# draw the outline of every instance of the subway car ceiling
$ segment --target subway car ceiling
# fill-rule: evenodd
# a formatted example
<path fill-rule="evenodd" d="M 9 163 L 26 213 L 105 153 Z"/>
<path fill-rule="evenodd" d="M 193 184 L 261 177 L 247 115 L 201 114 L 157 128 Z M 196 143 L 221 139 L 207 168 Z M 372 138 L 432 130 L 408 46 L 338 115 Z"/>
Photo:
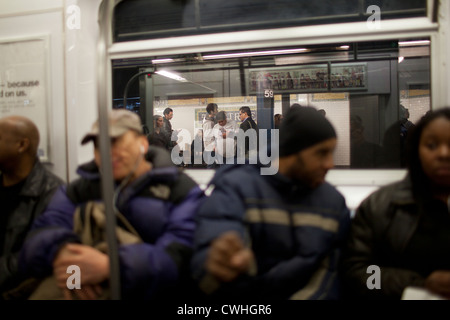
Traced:
<path fill-rule="evenodd" d="M 113 34 L 115 42 L 131 41 L 138 40 L 233 31 L 270 29 L 282 27 L 341 23 L 345 22 L 366 21 L 372 13 L 366 9 L 374 5 L 382 9 L 383 19 L 395 19 L 417 17 L 425 17 L 427 13 L 427 0 L 392 0 L 388 1 L 378 0 L 324 0 L 320 1 L 300 0 L 227 0 L 174 0 L 170 1 L 162 0 L 149 1 L 145 0 L 129 0 L 120 2 L 115 8 L 114 15 L 114 27 Z"/>

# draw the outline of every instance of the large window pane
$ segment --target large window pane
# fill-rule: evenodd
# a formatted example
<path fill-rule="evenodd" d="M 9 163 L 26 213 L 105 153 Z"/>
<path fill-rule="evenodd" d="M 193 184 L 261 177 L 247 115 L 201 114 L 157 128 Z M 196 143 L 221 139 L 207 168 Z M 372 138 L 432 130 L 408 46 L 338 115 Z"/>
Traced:
<path fill-rule="evenodd" d="M 325 115 L 335 126 L 339 138 L 335 158 L 336 168 L 401 168 L 405 166 L 404 145 L 407 132 L 430 108 L 430 64 L 428 39 L 391 40 L 393 41 L 325 45 L 302 47 L 279 47 L 248 51 L 220 52 L 200 52 L 196 54 L 119 60 L 113 61 L 113 91 L 115 107 L 123 107 L 125 99 L 126 107 L 139 113 L 150 131 L 154 114 L 162 115 L 165 108 L 170 107 L 174 112 L 172 126 L 176 129 L 182 129 L 178 143 L 188 163 L 192 140 L 201 128 L 207 104 L 211 102 L 218 103 L 219 109 L 227 113 L 228 118 L 239 122 L 238 111 L 241 106 L 249 106 L 256 121 L 261 129 L 274 129 L 274 114 L 285 114 L 292 104 L 309 105 L 325 111 Z M 270 98 L 264 98 L 268 91 L 272 92 Z"/>

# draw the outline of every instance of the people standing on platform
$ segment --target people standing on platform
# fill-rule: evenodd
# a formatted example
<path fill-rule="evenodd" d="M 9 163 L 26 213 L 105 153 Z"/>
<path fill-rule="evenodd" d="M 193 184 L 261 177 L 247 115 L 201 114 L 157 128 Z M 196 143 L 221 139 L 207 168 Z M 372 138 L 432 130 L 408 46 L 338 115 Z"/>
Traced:
<path fill-rule="evenodd" d="M 360 205 L 353 219 L 350 236 L 346 247 L 342 268 L 345 278 L 346 296 L 350 299 L 380 299 L 401 300 L 406 288 L 417 288 L 450 300 L 450 107 L 428 112 L 410 133 L 407 146 L 407 175 L 400 181 L 384 186 L 366 198 Z"/>
<path fill-rule="evenodd" d="M 218 107 L 216 103 L 209 103 L 206 108 L 207 114 L 203 122 L 202 126 L 203 130 L 204 148 L 204 159 L 207 165 L 208 170 L 216 167 L 215 156 L 215 142 L 214 133 L 213 129 L 216 124 L 215 116 L 218 111 Z"/>
<path fill-rule="evenodd" d="M 168 149 L 169 147 L 170 140 L 168 140 L 168 136 L 164 133 L 163 129 L 164 121 L 162 116 L 160 115 L 154 115 L 153 118 L 153 128 L 148 135 L 148 140 L 150 145 L 158 146 L 163 148 Z"/>
<path fill-rule="evenodd" d="M 194 216 L 203 194 L 195 182 L 171 163 L 170 156 L 166 150 L 148 144 L 147 138 L 143 133 L 138 115 L 125 109 L 116 109 L 109 112 L 109 135 L 111 139 L 111 156 L 114 185 L 113 205 L 117 221 L 117 231 L 121 294 L 121 299 L 157 300 L 166 297 L 173 298 L 183 294 L 181 283 L 188 278 L 186 273 L 191 254 L 195 224 Z M 82 140 L 82 145 L 92 141 L 94 145 L 94 160 L 82 165 L 78 169 L 79 178 L 64 188 L 60 188 L 43 214 L 35 221 L 19 257 L 19 265 L 23 273 L 44 280 L 29 299 L 105 299 L 109 298 L 110 262 L 104 228 L 105 216 L 101 184 L 101 156 L 99 148 L 99 125 L 98 120 Z M 73 265 L 79 266 L 81 274 L 79 290 L 69 290 L 66 284 L 69 276 L 67 269 Z"/>
<path fill-rule="evenodd" d="M 275 114 L 274 117 L 274 129 L 279 129 L 284 117 L 283 116 L 282 114 Z"/>
<path fill-rule="evenodd" d="M 168 150 L 170 151 L 177 146 L 178 135 L 177 131 L 174 131 L 170 120 L 173 118 L 173 109 L 171 108 L 166 108 L 163 112 L 163 125 L 162 130 L 164 133 L 169 142 L 168 145 Z"/>
<path fill-rule="evenodd" d="M 243 131 L 245 137 L 244 141 L 240 141 L 245 145 L 237 145 L 237 151 L 239 154 L 241 147 L 244 154 L 244 158 L 248 164 L 249 159 L 257 159 L 258 155 L 259 134 L 259 130 L 258 126 L 252 117 L 251 110 L 248 106 L 244 106 L 239 109 L 239 116 L 241 123 L 239 128 Z"/>
<path fill-rule="evenodd" d="M 36 125 L 28 118 L 14 115 L 5 117 L 0 119 L 0 201 L 1 205 L 0 216 L 0 299 L 23 299 L 29 294 L 25 279 L 18 269 L 18 257 L 20 250 L 34 220 L 40 216 L 47 206 L 56 190 L 63 183 L 61 179 L 46 169 L 37 157 L 40 138 L 39 131 Z"/>
<path fill-rule="evenodd" d="M 204 156 L 203 158 L 204 149 L 203 134 L 203 130 L 199 129 L 193 140 L 192 140 L 190 149 L 191 151 L 191 162 L 190 166 L 195 168 L 197 167 L 201 167 L 201 168 L 205 167 Z"/>
<path fill-rule="evenodd" d="M 227 119 L 226 113 L 223 111 L 221 111 L 216 114 L 216 118 L 217 124 L 213 128 L 214 137 L 215 145 L 215 153 L 216 161 L 219 166 L 222 166 L 226 164 L 234 164 L 236 159 L 236 141 L 237 133 L 239 128 L 236 122 L 231 119 Z"/>
<path fill-rule="evenodd" d="M 280 129 L 278 172 L 274 175 L 261 175 L 259 165 L 237 165 L 220 168 L 207 187 L 209 195 L 198 211 L 195 238 L 195 249 L 191 264 L 192 274 L 205 299 L 217 301 L 224 299 L 318 299 L 338 299 L 340 295 L 338 268 L 341 248 L 344 244 L 350 225 L 350 214 L 343 197 L 337 189 L 325 181 L 326 173 L 334 166 L 333 155 L 337 142 L 336 133 L 330 122 L 311 107 L 289 109 Z"/>

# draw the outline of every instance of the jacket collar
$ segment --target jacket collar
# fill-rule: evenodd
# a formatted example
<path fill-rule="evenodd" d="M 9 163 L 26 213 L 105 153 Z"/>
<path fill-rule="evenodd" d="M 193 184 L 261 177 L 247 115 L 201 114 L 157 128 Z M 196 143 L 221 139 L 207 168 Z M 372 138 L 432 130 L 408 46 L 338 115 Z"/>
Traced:
<path fill-rule="evenodd" d="M 292 192 L 308 192 L 312 190 L 302 183 L 298 181 L 293 180 L 283 175 L 278 172 L 274 175 L 268 175 L 260 176 L 264 179 L 267 179 L 271 185 L 282 193 L 288 195 Z M 231 165 L 223 166 L 218 169 L 210 182 L 212 185 L 216 184 L 220 184 L 223 176 L 227 175 L 230 171 L 239 170 L 253 170 L 255 175 L 260 175 L 261 165 L 255 164 L 248 165 L 236 164 Z"/>
<path fill-rule="evenodd" d="M 398 183 L 398 188 L 395 188 L 392 192 L 392 198 L 391 198 L 394 203 L 400 205 L 406 205 L 413 204 L 416 202 L 413 196 L 412 189 L 412 183 L 410 175 L 409 176 L 409 172 L 404 179 L 399 182 Z"/>
<path fill-rule="evenodd" d="M 31 197 L 36 197 L 40 196 L 40 192 L 44 177 L 45 170 L 47 169 L 43 166 L 38 158 L 36 158 L 34 165 L 30 173 L 26 179 L 23 187 L 20 192 L 20 196 Z"/>
<path fill-rule="evenodd" d="M 312 189 L 303 183 L 297 180 L 295 180 L 285 176 L 278 172 L 274 175 L 271 175 L 267 176 L 267 179 L 271 180 L 271 184 L 278 190 L 282 193 L 288 195 L 291 193 L 299 194 L 300 193 L 306 193 L 311 191 L 314 189 Z"/>

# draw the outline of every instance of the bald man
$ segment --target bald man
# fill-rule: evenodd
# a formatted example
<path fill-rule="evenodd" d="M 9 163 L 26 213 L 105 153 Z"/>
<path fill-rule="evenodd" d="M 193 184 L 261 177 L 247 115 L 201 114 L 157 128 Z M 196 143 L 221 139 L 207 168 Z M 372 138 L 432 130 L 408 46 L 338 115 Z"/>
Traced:
<path fill-rule="evenodd" d="M 37 157 L 37 153 L 39 142 L 39 131 L 35 124 L 27 118 L 19 116 L 9 116 L 0 119 L 0 256 L 0 299 L 11 299 L 21 294 L 17 291 L 13 296 L 10 290 L 18 286 L 23 280 L 18 271 L 17 257 L 29 229 L 34 219 L 41 214 L 49 202 L 52 195 L 63 181 L 52 173 L 46 170 Z"/>

